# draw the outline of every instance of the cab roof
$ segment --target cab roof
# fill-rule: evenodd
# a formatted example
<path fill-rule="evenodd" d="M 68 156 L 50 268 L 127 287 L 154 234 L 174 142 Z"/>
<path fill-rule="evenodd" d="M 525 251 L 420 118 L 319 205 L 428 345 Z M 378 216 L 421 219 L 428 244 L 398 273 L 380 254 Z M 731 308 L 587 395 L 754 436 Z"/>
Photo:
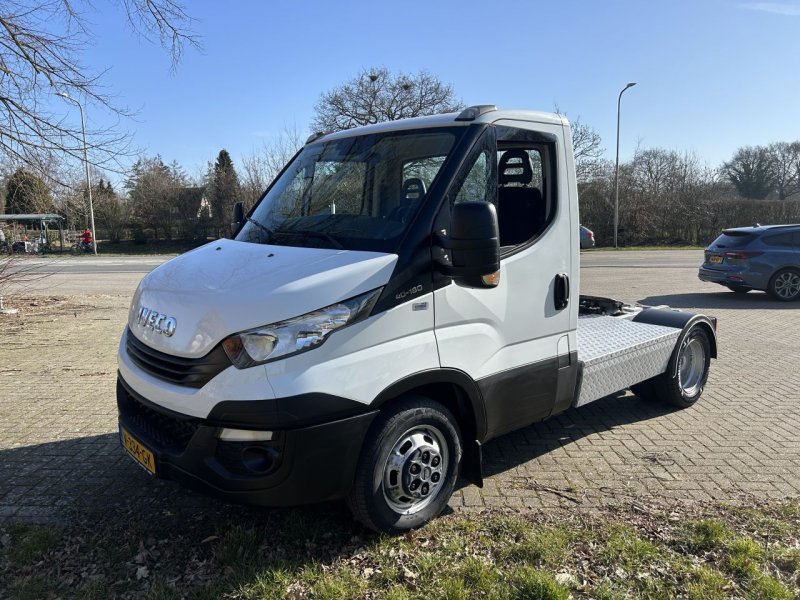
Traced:
<path fill-rule="evenodd" d="M 447 113 L 436 115 L 411 118 L 368 125 L 326 134 L 316 134 L 311 136 L 307 143 L 336 140 L 354 136 L 416 129 L 461 126 L 466 126 L 478 123 L 492 123 L 502 120 L 515 120 L 560 125 L 568 125 L 568 121 L 564 116 L 552 113 L 525 110 L 505 109 L 498 109 L 492 105 L 475 105 L 467 108 L 460 112 Z"/>

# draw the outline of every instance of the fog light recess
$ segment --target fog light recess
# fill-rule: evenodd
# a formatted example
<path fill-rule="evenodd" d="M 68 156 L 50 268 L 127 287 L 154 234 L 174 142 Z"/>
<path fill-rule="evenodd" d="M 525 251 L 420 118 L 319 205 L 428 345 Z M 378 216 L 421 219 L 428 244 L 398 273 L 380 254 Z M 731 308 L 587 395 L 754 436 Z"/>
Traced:
<path fill-rule="evenodd" d="M 277 452 L 272 448 L 261 446 L 248 446 L 243 449 L 241 453 L 241 459 L 242 463 L 246 469 L 254 473 L 261 474 L 266 473 L 274 467 L 277 457 Z"/>

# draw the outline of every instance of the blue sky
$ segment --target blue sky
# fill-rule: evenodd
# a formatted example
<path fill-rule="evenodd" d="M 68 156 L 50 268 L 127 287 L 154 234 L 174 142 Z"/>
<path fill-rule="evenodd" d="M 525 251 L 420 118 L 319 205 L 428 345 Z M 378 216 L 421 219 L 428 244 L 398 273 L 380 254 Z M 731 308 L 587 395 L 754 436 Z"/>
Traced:
<path fill-rule="evenodd" d="M 800 0 L 756 2 L 722 0 L 622 1 L 593 2 L 588 0 L 476 2 L 466 1 L 279 2 L 186 0 L 204 47 L 200 52 L 188 49 L 175 74 L 164 51 L 130 33 L 115 3 L 94 3 L 98 11 L 87 16 L 98 35 L 83 59 L 95 69 L 109 69 L 103 80 L 119 101 L 138 112 L 136 119 L 123 125 L 133 133 L 135 145 L 168 161 L 176 160 L 194 176 L 225 147 L 237 162 L 289 124 L 307 132 L 319 94 L 355 76 L 363 67 L 384 66 L 394 72 L 426 69 L 452 85 L 465 104 L 493 103 L 501 107 L 552 110 L 556 105 L 571 118 L 579 117 L 601 135 L 607 156 L 613 159 L 617 95 L 628 80 L 639 84 L 623 95 L 621 161 L 630 157 L 637 145 L 692 151 L 713 167 L 728 159 L 739 146 L 800 139 Z M 96 109 L 87 116 L 93 125 L 104 124 L 108 118 Z"/>

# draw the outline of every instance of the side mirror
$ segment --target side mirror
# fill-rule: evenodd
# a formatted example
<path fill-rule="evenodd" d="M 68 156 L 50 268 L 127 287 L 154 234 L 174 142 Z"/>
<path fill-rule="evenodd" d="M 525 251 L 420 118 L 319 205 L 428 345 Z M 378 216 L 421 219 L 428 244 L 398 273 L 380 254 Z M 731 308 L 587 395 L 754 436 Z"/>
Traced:
<path fill-rule="evenodd" d="M 242 202 L 236 202 L 233 208 L 233 216 L 231 224 L 231 238 L 235 237 L 239 230 L 244 224 L 245 220 L 244 206 Z"/>
<path fill-rule="evenodd" d="M 443 259 L 439 265 L 440 271 L 450 276 L 459 284 L 467 287 L 486 288 L 495 287 L 499 282 L 500 258 L 498 224 L 495 206 L 487 202 L 464 202 L 455 204 L 452 211 L 450 233 L 439 236 L 439 243 L 445 251 Z"/>

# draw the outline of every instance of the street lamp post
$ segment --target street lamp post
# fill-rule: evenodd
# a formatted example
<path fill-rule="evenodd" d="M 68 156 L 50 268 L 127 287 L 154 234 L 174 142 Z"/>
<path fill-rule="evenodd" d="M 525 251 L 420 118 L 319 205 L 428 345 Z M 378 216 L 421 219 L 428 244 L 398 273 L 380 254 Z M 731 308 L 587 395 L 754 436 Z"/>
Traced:
<path fill-rule="evenodd" d="M 619 163 L 619 149 L 620 127 L 620 118 L 621 98 L 623 93 L 628 89 L 636 85 L 636 82 L 629 82 L 620 92 L 618 98 L 617 124 L 616 137 L 616 150 L 615 173 L 615 193 L 614 216 L 614 248 L 618 248 L 618 233 L 619 211 L 619 187 L 618 183 Z"/>
<path fill-rule="evenodd" d="M 81 119 L 84 158 L 89 205 L 90 215 L 90 224 L 93 242 L 93 253 L 97 256 L 97 245 L 95 229 L 92 195 L 86 139 L 85 130 L 85 123 L 84 112 L 81 103 L 64 92 L 59 92 L 57 95 L 77 105 L 80 111 Z"/>

